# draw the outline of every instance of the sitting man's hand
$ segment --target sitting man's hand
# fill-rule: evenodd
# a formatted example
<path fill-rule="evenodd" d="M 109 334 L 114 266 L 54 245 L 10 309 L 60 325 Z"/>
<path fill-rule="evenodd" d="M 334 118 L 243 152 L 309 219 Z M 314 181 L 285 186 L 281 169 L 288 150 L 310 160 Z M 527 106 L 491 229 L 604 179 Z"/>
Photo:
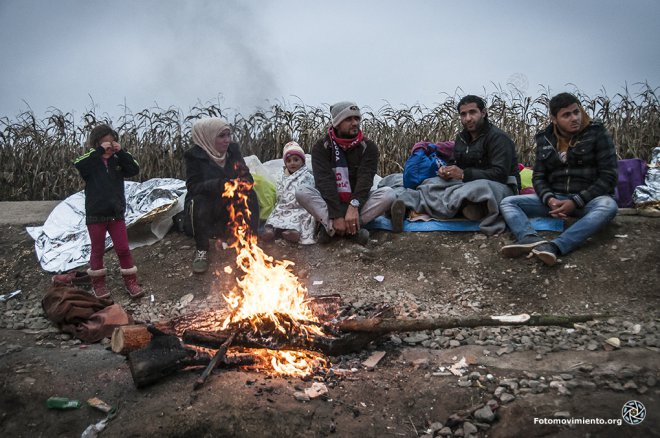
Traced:
<path fill-rule="evenodd" d="M 336 234 L 340 236 L 344 236 L 346 234 L 346 230 L 347 226 L 345 220 L 346 219 L 339 217 L 341 218 L 337 218 L 333 219 L 333 228 Z"/>
<path fill-rule="evenodd" d="M 443 166 L 439 168 L 438 172 L 438 176 L 446 180 L 456 179 L 459 180 L 463 180 L 464 175 L 464 171 L 460 167 L 453 165 L 449 166 Z"/>
<path fill-rule="evenodd" d="M 346 213 L 344 219 L 346 226 L 346 233 L 350 235 L 355 235 L 360 228 L 359 223 L 359 211 L 357 207 L 349 206 Z"/>
<path fill-rule="evenodd" d="M 566 200 L 559 200 L 553 197 L 549 199 L 548 204 L 550 209 L 549 213 L 552 217 L 559 218 L 565 218 L 577 208 L 573 200 L 568 199 Z"/>

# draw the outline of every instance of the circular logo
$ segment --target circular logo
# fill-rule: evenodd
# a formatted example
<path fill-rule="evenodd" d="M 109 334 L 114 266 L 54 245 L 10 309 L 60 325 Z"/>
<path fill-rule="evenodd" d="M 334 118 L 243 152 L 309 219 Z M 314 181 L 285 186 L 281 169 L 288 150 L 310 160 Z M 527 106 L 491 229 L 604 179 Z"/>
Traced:
<path fill-rule="evenodd" d="M 622 417 L 625 422 L 631 425 L 637 425 L 641 423 L 645 419 L 646 415 L 646 409 L 644 405 L 640 402 L 636 400 L 630 400 L 623 405 L 622 412 Z"/>
<path fill-rule="evenodd" d="M 507 83 L 511 91 L 515 91 L 524 93 L 528 90 L 529 84 L 527 76 L 522 73 L 514 73 L 508 78 Z"/>

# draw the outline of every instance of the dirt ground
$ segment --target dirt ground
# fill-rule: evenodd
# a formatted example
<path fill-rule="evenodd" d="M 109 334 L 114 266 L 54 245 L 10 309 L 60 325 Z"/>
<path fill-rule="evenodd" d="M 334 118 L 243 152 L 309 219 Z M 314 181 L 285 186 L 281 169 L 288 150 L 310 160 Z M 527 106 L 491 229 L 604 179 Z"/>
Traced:
<path fill-rule="evenodd" d="M 660 437 L 659 337 L 660 219 L 620 216 L 582 248 L 550 268 L 533 259 L 503 259 L 497 250 L 511 238 L 507 233 L 489 238 L 478 233 L 403 233 L 374 232 L 366 249 L 346 240 L 323 246 L 295 246 L 279 240 L 263 246 L 268 255 L 296 262 L 294 269 L 312 295 L 338 293 L 356 314 L 383 302 L 393 306 L 398 317 L 466 316 L 529 313 L 570 315 L 592 313 L 611 314 L 595 322 L 567 328 L 452 329 L 385 336 L 360 353 L 331 359 L 335 368 L 354 370 L 324 380 L 329 394 L 309 401 L 298 401 L 292 393 L 311 387 L 311 380 L 278 377 L 247 370 L 216 370 L 198 392 L 191 389 L 201 369 L 185 370 L 142 390 L 135 389 L 125 357 L 110 352 L 106 343 L 84 345 L 53 328 L 36 326 L 29 319 L 41 317 L 38 306 L 52 275 L 39 269 L 32 242 L 21 224 L 0 226 L 0 295 L 19 289 L 23 293 L 0 306 L 0 437 L 79 437 L 88 425 L 100 421 L 105 415 L 87 406 L 68 411 L 48 410 L 44 401 L 52 395 L 84 400 L 95 396 L 119 408 L 119 413 L 100 435 L 105 437 L 330 436 L 397 436 L 582 437 Z M 210 254 L 215 273 L 193 276 L 190 272 L 193 240 L 172 231 L 159 243 L 133 251 L 142 284 L 148 289 L 149 296 L 136 305 L 122 292 L 115 253 L 105 254 L 114 299 L 139 319 L 165 319 L 189 311 L 221 305 L 220 294 L 233 286 L 235 280 L 221 269 L 233 262 L 232 252 L 216 249 Z M 621 419 L 622 406 L 632 399 L 644 403 L 647 415 L 642 424 L 539 424 L 544 419 Z M 471 362 L 463 378 L 445 371 L 464 356 Z M 374 370 L 360 366 L 376 349 L 387 354 Z M 496 418 L 480 421 L 474 413 L 490 401 Z M 620 338 L 621 348 L 610 350 L 603 341 L 611 337 Z M 180 302 L 186 293 L 195 296 L 190 304 Z M 501 387 L 514 397 L 504 400 Z"/>

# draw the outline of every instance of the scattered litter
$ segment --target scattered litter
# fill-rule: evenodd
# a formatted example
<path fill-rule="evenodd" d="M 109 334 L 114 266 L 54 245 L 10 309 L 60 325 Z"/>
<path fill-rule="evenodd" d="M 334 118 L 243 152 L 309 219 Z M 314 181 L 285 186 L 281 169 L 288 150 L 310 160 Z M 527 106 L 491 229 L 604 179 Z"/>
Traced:
<path fill-rule="evenodd" d="M 384 276 L 380 275 L 373 277 L 376 281 L 381 282 L 384 280 Z"/>
<path fill-rule="evenodd" d="M 626 234 L 622 235 L 616 235 L 613 237 L 618 238 L 626 238 L 629 236 Z"/>
<path fill-rule="evenodd" d="M 150 297 L 150 302 L 153 303 L 155 302 L 155 299 L 153 294 L 151 294 Z"/>
<path fill-rule="evenodd" d="M 570 264 L 565 264 L 564 267 L 564 269 L 576 268 L 577 266 L 578 265 Z"/>
<path fill-rule="evenodd" d="M 449 371 L 456 376 L 462 376 L 466 371 L 467 366 L 468 366 L 466 362 L 465 357 L 462 357 L 459 361 L 449 367 Z"/>
<path fill-rule="evenodd" d="M 521 314 L 519 315 L 509 315 L 491 316 L 491 319 L 497 320 L 503 322 L 516 323 L 516 322 L 520 323 L 524 323 L 530 319 L 530 315 L 528 314 Z"/>
<path fill-rule="evenodd" d="M 102 400 L 98 398 L 94 397 L 87 400 L 87 404 L 105 413 L 109 413 L 114 408 Z"/>
<path fill-rule="evenodd" d="M 364 402 L 360 402 L 360 404 L 361 406 L 366 408 L 367 406 Z"/>
<path fill-rule="evenodd" d="M 616 349 L 620 348 L 621 343 L 620 340 L 616 337 L 611 337 L 613 338 L 609 338 L 604 341 L 605 345 L 605 348 L 607 348 L 607 346 L 610 346 Z"/>
<path fill-rule="evenodd" d="M 227 250 L 227 248 L 229 248 L 228 244 L 224 241 L 222 241 L 221 244 L 223 250 Z"/>
<path fill-rule="evenodd" d="M 323 283 L 323 281 L 321 280 L 314 280 L 313 283 L 313 285 L 322 285 Z"/>
<path fill-rule="evenodd" d="M 224 269 L 224 272 L 227 274 L 232 274 L 233 270 L 230 266 L 226 266 Z"/>
<path fill-rule="evenodd" d="M 70 399 L 63 397 L 51 397 L 47 399 L 46 404 L 49 409 L 61 409 L 59 410 L 68 409 L 75 409 L 79 408 L 83 404 L 78 400 Z"/>
<path fill-rule="evenodd" d="M 314 382 L 310 388 L 305 388 L 304 392 L 310 399 L 314 399 L 319 397 L 328 393 L 327 387 L 324 383 L 320 382 Z"/>
<path fill-rule="evenodd" d="M 362 362 L 362 365 L 368 369 L 373 369 L 382 359 L 386 354 L 386 352 L 384 351 L 375 351 L 375 352 L 371 354 L 369 358 Z"/>
<path fill-rule="evenodd" d="M 621 263 L 622 262 L 625 262 L 631 260 L 631 258 L 627 257 L 624 257 L 620 258 Z"/>
<path fill-rule="evenodd" d="M 18 295 L 23 291 L 19 289 L 20 290 L 17 290 L 8 294 L 6 294 L 0 295 L 0 302 L 4 302 Z"/>
<path fill-rule="evenodd" d="M 112 408 L 104 419 L 94 424 L 89 425 L 82 433 L 81 438 L 97 438 L 102 431 L 104 430 L 108 423 L 110 421 L 116 417 L 118 413 L 118 409 Z M 88 402 L 95 399 L 89 399 Z"/>
<path fill-rule="evenodd" d="M 89 425 L 82 433 L 81 438 L 94 438 L 98 437 L 99 433 L 103 431 L 107 425 L 109 419 L 105 418 L 97 423 Z"/>

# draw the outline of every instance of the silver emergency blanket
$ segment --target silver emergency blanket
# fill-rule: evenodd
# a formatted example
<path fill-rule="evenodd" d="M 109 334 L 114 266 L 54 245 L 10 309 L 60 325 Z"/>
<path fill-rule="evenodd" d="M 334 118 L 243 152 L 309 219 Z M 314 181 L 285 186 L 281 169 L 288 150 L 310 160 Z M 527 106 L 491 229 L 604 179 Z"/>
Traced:
<path fill-rule="evenodd" d="M 81 191 L 67 198 L 55 207 L 43 225 L 39 227 L 27 227 L 26 230 L 35 241 L 35 251 L 42 268 L 49 272 L 64 272 L 89 263 L 91 244 L 85 222 L 84 192 Z M 170 178 L 156 178 L 140 183 L 125 181 L 126 211 L 125 217 L 128 231 L 130 249 L 152 244 L 164 237 L 173 224 L 172 217 L 183 209 L 186 189 L 184 180 Z M 108 234 L 106 240 L 106 249 L 112 248 L 112 242 Z"/>
<path fill-rule="evenodd" d="M 645 185 L 637 186 L 633 194 L 633 200 L 636 205 L 643 203 L 660 201 L 660 147 L 655 147 L 652 152 L 652 156 L 645 179 Z"/>

